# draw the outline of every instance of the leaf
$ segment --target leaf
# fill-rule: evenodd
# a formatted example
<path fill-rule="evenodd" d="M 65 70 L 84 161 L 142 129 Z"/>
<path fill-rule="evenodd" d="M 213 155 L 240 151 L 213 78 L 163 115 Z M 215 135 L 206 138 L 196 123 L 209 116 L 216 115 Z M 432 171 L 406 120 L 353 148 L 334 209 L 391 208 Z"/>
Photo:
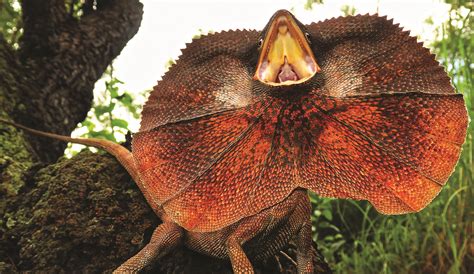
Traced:
<path fill-rule="evenodd" d="M 121 128 L 128 129 L 128 122 L 126 120 L 120 119 L 113 119 L 111 123 L 112 125 L 112 126 Z"/>
<path fill-rule="evenodd" d="M 331 211 L 326 209 L 327 210 L 322 211 L 322 214 L 327 220 L 332 221 L 333 217 L 332 213 Z"/>
<path fill-rule="evenodd" d="M 112 98 L 116 98 L 119 97 L 118 92 L 119 91 L 118 87 L 109 87 L 108 89 Z"/>
<path fill-rule="evenodd" d="M 86 120 L 82 122 L 81 125 L 82 126 L 83 126 L 87 127 L 88 131 L 93 131 L 95 127 L 95 124 L 93 123 L 89 120 Z"/>
<path fill-rule="evenodd" d="M 115 107 L 115 103 L 112 103 L 107 106 L 101 106 L 103 105 L 95 106 L 94 110 L 95 116 L 99 117 L 100 116 L 106 113 L 107 113 L 111 112 L 114 108 Z"/>

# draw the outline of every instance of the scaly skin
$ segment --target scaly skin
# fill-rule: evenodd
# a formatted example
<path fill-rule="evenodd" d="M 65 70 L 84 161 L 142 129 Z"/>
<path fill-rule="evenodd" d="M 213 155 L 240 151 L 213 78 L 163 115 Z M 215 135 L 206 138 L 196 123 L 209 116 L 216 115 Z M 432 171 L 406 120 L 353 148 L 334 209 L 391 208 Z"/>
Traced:
<path fill-rule="evenodd" d="M 254 78 L 260 51 L 258 41 L 265 37 L 268 26 L 260 33 L 256 31 L 229 31 L 203 37 L 189 44 L 179 59 L 153 90 L 143 110 L 140 131 L 134 135 L 131 153 L 118 145 L 105 140 L 72 138 L 34 131 L 33 133 L 67 141 L 99 147 L 114 155 L 130 173 L 152 207 L 164 222 L 155 231 L 149 244 L 141 251 L 118 268 L 116 272 L 138 272 L 155 259 L 183 244 L 196 251 L 219 258 L 230 258 L 235 273 L 253 273 L 252 262 L 272 255 L 294 238 L 298 245 L 298 273 L 313 273 L 312 261 L 308 253 L 311 241 L 310 206 L 306 190 L 311 190 L 322 196 L 370 201 L 380 213 L 399 214 L 419 211 L 430 203 L 448 179 L 457 161 L 465 138 L 468 120 L 462 95 L 456 94 L 447 75 L 427 49 L 390 21 L 378 16 L 358 15 L 298 26 L 306 35 L 319 67 L 316 74 L 303 83 L 283 87 L 268 85 Z M 275 15 L 288 14 L 285 10 Z"/>
<path fill-rule="evenodd" d="M 297 255 L 297 261 L 300 273 L 313 273 L 312 259 L 309 255 L 311 247 L 311 227 L 310 218 L 311 206 L 305 190 L 298 189 L 282 202 L 253 216 L 247 217 L 232 225 L 218 231 L 201 233 L 187 231 L 175 224 L 166 216 L 161 216 L 164 221 L 155 231 L 149 244 L 142 249 L 139 253 L 120 266 L 114 273 L 137 272 L 151 262 L 153 258 L 157 258 L 166 254 L 174 247 L 183 244 L 191 249 L 207 255 L 222 259 L 230 258 L 235 273 L 254 273 L 249 257 L 254 261 L 259 261 L 270 257 L 286 246 L 289 241 L 295 236 L 305 244 L 298 245 Z"/>
<path fill-rule="evenodd" d="M 321 196 L 347 199 L 368 200 L 382 214 L 398 214 L 416 212 L 426 207 L 439 192 L 452 172 L 457 161 L 466 135 L 467 113 L 462 94 L 456 94 L 447 75 L 427 49 L 390 21 L 378 16 L 360 15 L 333 19 L 300 27 L 308 34 L 320 71 L 303 84 L 280 87 L 270 86 L 253 79 L 259 54 L 258 41 L 267 33 L 254 31 L 229 31 L 203 37 L 190 43 L 175 64 L 153 90 L 143 110 L 140 131 L 133 136 L 132 149 L 143 184 L 173 221 L 189 231 L 210 232 L 223 228 L 281 202 L 295 189 L 300 187 L 314 191 Z"/>

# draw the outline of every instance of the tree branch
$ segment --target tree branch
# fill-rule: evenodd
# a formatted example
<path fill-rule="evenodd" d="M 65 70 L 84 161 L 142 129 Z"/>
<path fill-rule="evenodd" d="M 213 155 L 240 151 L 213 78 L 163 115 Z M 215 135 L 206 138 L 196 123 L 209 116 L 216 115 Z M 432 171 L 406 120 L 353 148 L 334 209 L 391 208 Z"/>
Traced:
<path fill-rule="evenodd" d="M 13 115 L 16 121 L 38 129 L 68 135 L 76 127 L 77 123 L 84 119 L 92 104 L 92 93 L 94 84 L 101 76 L 107 67 L 121 51 L 128 41 L 138 30 L 142 16 L 142 4 L 137 0 L 119 0 L 103 2 L 96 10 L 83 17 L 78 21 L 72 18 L 64 19 L 63 13 L 67 13 L 64 7 L 64 1 L 52 0 L 47 2 L 47 6 L 38 9 L 43 10 L 54 4 L 64 8 L 52 9 L 61 14 L 46 24 L 39 23 L 45 18 L 33 18 L 43 13 L 28 10 L 25 16 L 29 21 L 25 28 L 25 37 L 21 42 L 20 56 L 25 70 L 23 79 L 29 88 L 19 91 L 23 104 L 14 111 Z M 28 137 L 35 151 L 42 151 L 42 161 L 51 162 L 64 153 L 65 144 L 35 137 Z M 24 1 L 23 5 L 28 9 L 33 9 L 33 5 L 27 3 L 34 2 L 41 7 L 42 1 Z M 40 49 L 35 44 L 31 44 L 46 38 L 47 42 L 41 43 Z M 43 36 L 42 29 L 47 29 L 47 36 Z"/>
<path fill-rule="evenodd" d="M 30 54 L 48 56 L 51 49 L 49 44 L 60 26 L 68 19 L 68 16 L 65 5 L 64 0 L 24 0 L 21 1 L 24 30 L 23 36 L 20 41 L 23 50 Z"/>

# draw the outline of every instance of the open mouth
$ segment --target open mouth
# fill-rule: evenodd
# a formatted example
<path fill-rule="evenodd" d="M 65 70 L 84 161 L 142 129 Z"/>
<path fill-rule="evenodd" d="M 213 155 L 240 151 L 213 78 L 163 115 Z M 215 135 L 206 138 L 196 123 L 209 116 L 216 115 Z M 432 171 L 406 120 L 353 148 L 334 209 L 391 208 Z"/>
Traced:
<path fill-rule="evenodd" d="M 277 86 L 298 84 L 304 82 L 314 76 L 320 69 L 316 61 L 305 35 L 295 21 L 291 14 L 286 11 L 281 11 L 276 14 L 269 27 L 264 39 L 256 71 L 254 78 L 268 85 Z"/>

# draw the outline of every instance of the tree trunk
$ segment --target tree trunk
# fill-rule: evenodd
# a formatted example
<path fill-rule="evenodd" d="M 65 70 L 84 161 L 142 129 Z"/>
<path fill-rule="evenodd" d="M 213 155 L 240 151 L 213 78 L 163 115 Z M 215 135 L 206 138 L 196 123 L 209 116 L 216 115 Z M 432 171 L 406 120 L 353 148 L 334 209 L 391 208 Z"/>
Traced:
<path fill-rule="evenodd" d="M 60 272 L 109 272 L 134 254 L 147 243 L 154 229 L 160 222 L 146 203 L 141 193 L 123 169 L 111 156 L 101 153 L 82 152 L 71 159 L 57 158 L 62 155 L 66 144 L 52 140 L 24 134 L 18 130 L 0 123 L 0 273 L 31 271 Z M 0 36 L 0 116 L 37 129 L 68 135 L 85 117 L 92 104 L 92 93 L 94 85 L 106 68 L 138 30 L 142 15 L 142 5 L 136 0 L 86 0 L 82 8 L 83 14 L 77 19 L 67 11 L 64 0 L 24 1 L 22 5 L 24 30 L 18 51 L 14 49 Z M 231 273 L 230 263 L 203 256 L 182 247 L 162 259 L 147 272 L 176 273 Z M 296 271 L 293 262 L 282 253 L 266 262 L 256 262 L 256 268 L 262 273 L 292 273 Z M 320 273 L 329 271 L 321 256 L 313 249 L 316 264 Z M 294 249 L 291 245 L 285 252 L 295 259 Z"/>

